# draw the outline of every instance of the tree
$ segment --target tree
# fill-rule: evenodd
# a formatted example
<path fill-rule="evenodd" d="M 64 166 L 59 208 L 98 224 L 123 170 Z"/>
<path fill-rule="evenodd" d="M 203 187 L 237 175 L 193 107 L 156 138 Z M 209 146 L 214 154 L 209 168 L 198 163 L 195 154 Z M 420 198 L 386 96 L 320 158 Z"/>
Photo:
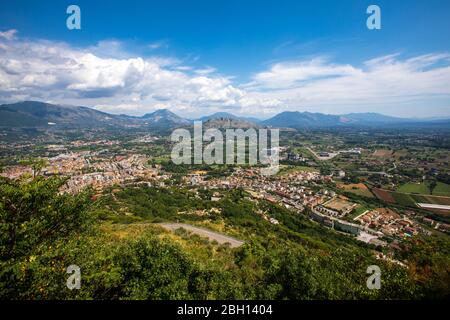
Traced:
<path fill-rule="evenodd" d="M 438 183 L 434 180 L 432 180 L 429 185 L 428 187 L 430 192 L 430 195 L 432 195 L 435 188 L 436 188 L 437 184 Z"/>
<path fill-rule="evenodd" d="M 33 172 L 33 178 L 34 178 L 39 175 L 42 170 L 47 164 L 48 163 L 47 160 L 40 158 L 28 158 L 30 159 L 22 160 L 21 159 L 20 164 L 28 166 L 30 166 Z"/>
<path fill-rule="evenodd" d="M 59 178 L 47 178 L 38 177 L 30 181 L 22 180 L 14 181 L 3 178 L 0 187 L 0 260 L 4 261 L 27 254 L 40 244 L 44 242 L 50 242 L 55 239 L 79 231 L 88 225 L 89 217 L 88 208 L 90 204 L 90 193 L 86 191 L 74 196 L 66 194 L 59 194 L 59 189 L 65 181 Z"/>

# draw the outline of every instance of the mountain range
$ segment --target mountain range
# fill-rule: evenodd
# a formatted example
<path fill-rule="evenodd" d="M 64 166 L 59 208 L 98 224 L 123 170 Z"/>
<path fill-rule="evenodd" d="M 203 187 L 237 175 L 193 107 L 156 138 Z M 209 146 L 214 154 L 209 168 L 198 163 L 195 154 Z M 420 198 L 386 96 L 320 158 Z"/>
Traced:
<path fill-rule="evenodd" d="M 49 126 L 64 127 L 80 127 L 111 126 L 115 127 L 146 126 L 161 128 L 169 128 L 187 126 L 193 123 L 192 119 L 183 118 L 166 109 L 162 109 L 140 116 L 119 115 L 106 113 L 89 107 L 58 105 L 35 101 L 26 101 L 0 105 L 0 127 L 45 127 Z M 253 127 L 310 128 L 317 128 L 351 126 L 362 126 L 366 127 L 381 126 L 437 126 L 450 128 L 450 119 L 436 119 L 424 120 L 401 118 L 388 116 L 377 113 L 354 113 L 339 115 L 333 115 L 318 113 L 291 111 L 284 111 L 266 120 L 261 120 L 249 117 L 241 117 L 225 112 L 220 112 L 197 119 L 203 121 L 206 127 L 240 127 L 244 128 Z"/>
<path fill-rule="evenodd" d="M 306 112 L 290 111 L 286 111 L 281 113 L 280 113 L 269 119 L 262 122 L 264 125 L 276 127 L 286 127 L 297 128 L 308 127 L 306 128 L 321 127 L 346 126 L 353 125 L 362 125 L 366 126 L 383 125 L 410 122 L 414 120 L 388 116 L 376 113 L 354 113 L 339 115 L 331 115 L 327 114 Z"/>
<path fill-rule="evenodd" d="M 238 120 L 256 123 L 257 124 L 262 122 L 262 120 L 252 117 L 243 117 L 237 116 L 227 112 L 218 112 L 207 116 L 203 116 L 197 120 L 206 121 L 213 119 L 227 119 Z"/>

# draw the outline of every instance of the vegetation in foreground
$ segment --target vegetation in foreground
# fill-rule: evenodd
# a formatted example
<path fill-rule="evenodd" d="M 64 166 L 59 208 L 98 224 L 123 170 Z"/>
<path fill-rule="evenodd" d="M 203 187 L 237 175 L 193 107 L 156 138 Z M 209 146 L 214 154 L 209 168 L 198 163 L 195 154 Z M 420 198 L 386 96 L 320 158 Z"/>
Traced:
<path fill-rule="evenodd" d="M 172 205 L 171 201 L 178 201 L 189 209 L 195 202 L 181 191 L 161 192 L 151 188 L 126 190 L 118 197 L 133 210 L 144 202 L 153 204 L 142 216 L 131 219 L 110 219 L 120 214 L 100 202 L 92 202 L 89 191 L 74 196 L 57 193 L 64 180 L 37 177 L 31 180 L 14 181 L 2 179 L 0 185 L 0 299 L 395 299 L 448 298 L 450 279 L 449 243 L 446 237 L 414 238 L 403 245 L 402 258 L 408 261 L 408 268 L 375 259 L 372 252 L 373 248 L 363 246 L 350 238 L 319 227 L 300 215 L 293 215 L 284 208 L 268 204 L 264 209 L 280 221 L 280 225 L 272 225 L 255 214 L 255 208 L 251 201 L 246 200 L 242 191 L 230 192 L 216 205 L 221 207 L 223 213 L 215 219 L 204 222 L 237 234 L 246 240 L 246 245 L 235 249 L 210 243 L 204 239 L 181 232 L 169 233 L 149 223 L 157 218 L 173 220 L 177 213 L 166 209 Z M 366 267 L 373 264 L 379 265 L 382 270 L 382 290 L 368 290 L 366 286 Z M 66 268 L 73 263 L 81 267 L 82 281 L 80 290 L 69 290 L 66 286 L 67 277 Z M 208 201 L 196 201 L 197 205 L 209 207 Z M 166 216 L 160 217 L 161 212 L 166 212 Z"/>

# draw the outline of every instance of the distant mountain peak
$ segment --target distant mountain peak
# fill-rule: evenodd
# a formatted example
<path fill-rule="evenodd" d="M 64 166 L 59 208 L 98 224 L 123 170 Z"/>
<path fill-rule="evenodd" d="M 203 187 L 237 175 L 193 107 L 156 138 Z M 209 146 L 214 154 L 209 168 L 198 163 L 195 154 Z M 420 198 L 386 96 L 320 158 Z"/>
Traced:
<path fill-rule="evenodd" d="M 256 123 L 244 120 L 237 118 L 231 118 L 221 117 L 217 118 L 213 118 L 209 119 L 202 123 L 205 128 L 228 129 L 243 129 L 254 128 L 258 128 L 260 127 Z"/>
<path fill-rule="evenodd" d="M 141 119 L 145 119 L 146 121 L 150 121 L 150 123 L 157 123 L 158 125 L 162 125 L 166 124 L 168 126 L 189 124 L 191 122 L 190 121 L 179 116 L 167 109 L 159 109 L 151 113 L 148 113 L 142 116 Z"/>
<path fill-rule="evenodd" d="M 38 101 L 25 101 L 11 104 L 5 104 L 0 106 L 0 126 L 11 127 L 40 127 L 47 126 L 51 123 L 58 126 L 69 126 L 78 127 L 102 125 L 116 125 L 121 123 L 120 117 L 86 107 L 72 106 L 52 104 Z"/>
<path fill-rule="evenodd" d="M 330 127 L 348 125 L 358 126 L 359 125 L 369 126 L 374 125 L 384 125 L 396 123 L 402 123 L 410 121 L 409 119 L 398 118 L 384 115 L 375 112 L 357 113 L 353 113 L 338 115 L 325 114 L 319 113 L 291 111 L 286 111 L 280 113 L 269 119 L 264 121 L 263 124 L 271 126 L 286 127 L 296 127 L 300 128 L 303 127 L 310 128 L 319 127 Z"/>
<path fill-rule="evenodd" d="M 199 120 L 203 121 L 207 121 L 213 119 L 219 119 L 226 120 L 224 119 L 238 120 L 250 122 L 257 124 L 261 122 L 261 120 L 256 118 L 250 117 L 237 116 L 228 112 L 217 112 L 210 115 L 201 117 Z"/>
<path fill-rule="evenodd" d="M 169 129 L 173 127 L 191 125 L 192 121 L 179 116 L 167 109 L 160 109 L 142 116 L 117 115 L 104 112 L 88 107 L 53 104 L 37 101 L 25 101 L 16 103 L 0 105 L 0 127 L 47 127 L 51 122 L 53 127 L 69 126 L 73 127 L 118 126 L 138 126 L 143 125 Z M 357 113 L 334 115 L 318 113 L 293 111 L 284 111 L 264 121 L 253 118 L 236 116 L 227 112 L 219 112 L 200 118 L 204 123 L 208 122 L 207 126 L 216 127 L 234 127 L 239 128 L 265 126 L 285 128 L 314 128 L 344 126 L 399 126 L 435 125 L 442 127 L 448 126 L 449 119 L 408 119 L 389 116 L 373 112 Z"/>
<path fill-rule="evenodd" d="M 143 117 L 147 116 L 148 115 L 156 115 L 165 116 L 169 115 L 171 116 L 175 116 L 177 115 L 167 109 L 158 109 L 150 113 L 145 114 Z"/>

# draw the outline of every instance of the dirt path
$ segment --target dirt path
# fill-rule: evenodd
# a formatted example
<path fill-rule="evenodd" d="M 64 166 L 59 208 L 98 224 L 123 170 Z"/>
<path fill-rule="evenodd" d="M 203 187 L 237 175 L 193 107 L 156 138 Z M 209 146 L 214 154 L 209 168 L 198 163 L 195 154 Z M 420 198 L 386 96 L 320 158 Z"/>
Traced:
<path fill-rule="evenodd" d="M 238 247 L 244 244 L 244 241 L 239 240 L 219 233 L 202 228 L 193 226 L 188 224 L 180 223 L 161 223 L 157 225 L 159 225 L 166 229 L 173 231 L 177 229 L 182 228 L 201 236 L 206 237 L 211 241 L 216 240 L 220 244 L 229 243 L 232 248 Z"/>

